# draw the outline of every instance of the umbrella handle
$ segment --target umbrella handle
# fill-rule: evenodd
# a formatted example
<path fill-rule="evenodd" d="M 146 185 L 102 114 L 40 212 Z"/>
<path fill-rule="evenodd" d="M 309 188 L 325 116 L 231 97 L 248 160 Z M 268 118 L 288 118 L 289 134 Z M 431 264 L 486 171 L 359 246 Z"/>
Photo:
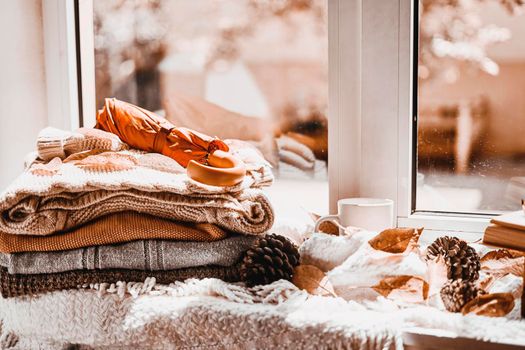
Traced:
<path fill-rule="evenodd" d="M 209 165 L 205 165 L 192 160 L 188 164 L 187 169 L 187 173 L 190 178 L 194 180 L 208 185 L 219 186 L 233 186 L 243 181 L 246 172 L 246 168 L 243 162 L 230 153 L 221 150 L 217 150 L 209 155 L 208 160 Z"/>

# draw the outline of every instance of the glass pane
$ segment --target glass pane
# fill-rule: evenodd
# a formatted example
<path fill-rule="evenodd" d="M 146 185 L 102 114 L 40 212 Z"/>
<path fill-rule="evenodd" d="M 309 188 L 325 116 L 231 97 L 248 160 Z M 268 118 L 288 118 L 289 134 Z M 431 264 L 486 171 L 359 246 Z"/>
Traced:
<path fill-rule="evenodd" d="M 476 213 L 494 213 L 520 209 L 520 199 L 525 195 L 525 17 L 522 13 L 521 1 L 507 0 L 484 1 L 480 0 L 456 1 L 420 0 L 419 6 L 418 125 L 418 145 L 416 210 Z"/>
<path fill-rule="evenodd" d="M 257 146 L 274 167 L 277 182 L 268 190 L 278 213 L 290 217 L 306 215 L 304 208 L 322 213 L 328 212 L 327 158 L 327 104 L 328 98 L 326 0 L 305 1 L 213 0 L 164 0 L 148 1 L 94 0 L 96 87 L 97 108 L 101 108 L 105 97 L 115 97 L 157 112 L 179 126 L 185 126 L 213 136 L 245 140 Z M 205 112 L 193 113 L 192 107 Z M 188 113 L 177 113 L 185 107 Z"/>

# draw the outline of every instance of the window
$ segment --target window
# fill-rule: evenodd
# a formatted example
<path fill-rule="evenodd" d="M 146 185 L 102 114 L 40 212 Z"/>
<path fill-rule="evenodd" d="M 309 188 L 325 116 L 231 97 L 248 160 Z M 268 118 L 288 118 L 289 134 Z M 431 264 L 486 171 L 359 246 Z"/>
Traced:
<path fill-rule="evenodd" d="M 328 212 L 328 123 L 327 119 L 328 97 L 328 67 L 327 0 L 317 0 L 308 2 L 291 0 L 279 2 L 246 0 L 217 1 L 213 0 L 186 1 L 158 0 L 115 1 L 92 0 L 92 22 L 94 38 L 95 92 L 93 104 L 100 109 L 106 97 L 113 97 L 133 103 L 163 115 L 175 125 L 181 125 L 224 139 L 234 138 L 249 142 L 256 146 L 273 165 L 277 180 L 268 191 L 280 216 L 303 218 L 307 210 L 323 213 Z M 185 108 L 200 108 L 204 112 L 197 115 Z"/>
<path fill-rule="evenodd" d="M 119 44 L 113 45 L 104 52 L 104 40 L 104 19 L 97 14 L 97 7 L 109 9 L 121 2 L 79 1 L 79 50 L 81 54 L 81 89 L 85 123 L 93 113 L 86 113 L 87 109 L 97 105 L 97 98 L 110 94 L 170 115 L 165 96 L 172 89 L 184 88 L 200 94 L 200 98 L 243 116 L 271 111 L 272 121 L 284 122 L 283 108 L 276 108 L 277 91 L 291 82 L 287 74 L 274 75 L 277 66 L 300 52 L 306 52 L 312 69 L 299 71 L 293 81 L 305 87 L 314 82 L 324 92 L 316 95 L 315 109 L 309 104 L 297 115 L 328 115 L 330 122 L 303 124 L 302 127 L 328 127 L 327 150 L 329 159 L 322 177 L 306 172 L 296 172 L 294 177 L 281 172 L 273 189 L 278 194 L 296 188 L 293 195 L 287 195 L 285 201 L 274 201 L 279 207 L 292 197 L 309 209 L 325 212 L 329 194 L 330 211 L 334 212 L 337 199 L 348 197 L 374 197 L 394 199 L 399 226 L 423 226 L 428 229 L 482 232 L 488 223 L 488 217 L 477 214 L 513 209 L 494 206 L 471 206 L 468 210 L 446 205 L 438 207 L 427 195 L 426 200 L 435 206 L 427 206 L 421 190 L 440 191 L 443 196 L 461 181 L 464 176 L 484 177 L 475 162 L 482 162 L 477 151 L 473 152 L 466 168 L 456 167 L 454 157 L 444 160 L 425 158 L 423 148 L 416 145 L 431 137 L 421 120 L 418 126 L 418 101 L 423 113 L 426 99 L 417 93 L 425 88 L 418 80 L 418 41 L 420 2 L 410 1 L 350 0 L 264 2 L 258 1 L 209 1 L 217 15 L 208 21 L 198 20 L 207 17 L 203 6 L 193 6 L 183 1 L 168 2 L 171 9 L 158 10 L 163 1 L 134 1 L 119 5 L 129 9 L 146 4 L 154 8 L 150 11 L 133 11 L 137 16 L 112 16 L 108 19 L 127 24 L 116 28 L 132 28 L 126 40 L 137 41 L 131 50 L 111 56 L 108 51 L 118 51 Z M 291 45 L 283 31 L 269 31 L 276 41 L 262 51 L 256 28 L 269 25 L 282 26 L 292 33 L 298 18 L 310 18 L 302 29 L 302 42 Z M 233 69 L 251 77 L 247 89 L 241 91 L 252 98 L 259 96 L 266 103 L 233 103 L 231 96 L 234 84 L 225 89 L 216 88 L 230 76 Z M 134 59 L 139 49 L 146 49 L 156 34 L 170 39 L 170 44 L 156 48 L 158 54 L 147 62 L 156 62 L 153 71 L 146 73 Z M 498 186 L 510 186 L 518 169 L 499 173 Z M 262 133 L 275 141 L 281 134 L 265 124 Z M 193 75 L 203 68 L 212 75 L 197 83 Z M 266 14 L 255 20 L 243 11 L 260 11 L 267 5 Z M 211 46 L 212 40 L 195 40 L 194 36 L 204 37 L 214 32 L 219 45 Z M 267 64 L 271 55 L 273 69 L 255 71 L 257 65 Z M 308 100 L 309 93 L 298 93 L 292 103 Z M 234 13 L 240 14 L 231 22 L 217 20 Z M 155 25 L 141 28 L 140 22 L 154 18 Z M 187 17 L 174 10 L 178 6 L 187 8 Z M 150 93 L 139 93 L 138 86 L 150 86 Z M 191 17 L 198 18 L 185 25 L 174 25 Z M 187 59 L 192 50 L 198 52 L 199 59 Z M 440 177 L 446 174 L 451 181 L 445 186 Z M 274 143 L 274 151 L 268 153 L 280 162 Z M 112 65 L 111 73 L 104 73 L 104 65 Z M 253 20 L 242 22 L 239 29 L 239 17 Z M 484 191 L 489 187 L 482 185 L 474 190 Z M 316 70 L 321 73 L 314 78 L 309 74 Z M 482 98 L 472 105 L 484 106 Z M 460 168 L 466 171 L 464 175 L 455 173 Z M 253 27 L 249 32 L 242 32 L 246 26 Z M 264 86 L 276 87 L 270 93 Z M 327 161 L 316 154 L 316 161 Z M 276 11 L 271 6 L 285 6 Z M 257 56 L 256 64 L 248 62 Z M 224 128 L 224 132 L 231 132 L 235 129 Z M 169 19 L 163 25 L 161 18 Z M 287 94 L 293 90 L 283 89 Z"/>
<path fill-rule="evenodd" d="M 424 211 L 490 214 L 519 209 L 521 197 L 525 195 L 525 106 L 524 102 L 525 66 L 525 16 L 521 15 L 518 2 L 508 1 L 469 1 L 449 2 L 423 0 L 419 2 L 418 91 L 416 202 L 414 210 Z"/>

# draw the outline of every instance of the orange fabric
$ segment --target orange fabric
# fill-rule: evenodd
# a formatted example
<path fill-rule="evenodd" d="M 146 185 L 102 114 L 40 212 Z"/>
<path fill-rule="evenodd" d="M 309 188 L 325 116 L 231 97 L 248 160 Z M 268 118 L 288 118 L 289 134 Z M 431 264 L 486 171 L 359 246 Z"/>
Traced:
<path fill-rule="evenodd" d="M 227 232 L 212 224 L 204 223 L 200 224 L 182 223 L 133 212 L 121 212 L 123 213 L 112 214 L 101 218 L 68 232 L 44 236 L 16 235 L 0 232 L 0 253 L 59 251 L 94 246 L 128 242 L 133 240 L 152 239 L 160 239 L 186 241 L 216 241 L 226 238 Z"/>
<path fill-rule="evenodd" d="M 182 127 L 176 127 L 168 121 L 152 112 L 146 110 L 134 105 L 112 98 L 107 98 L 104 108 L 98 111 L 96 128 L 116 134 L 122 141 L 135 148 L 150 152 L 158 152 L 175 160 L 185 168 L 191 160 L 193 160 L 206 165 L 208 156 L 216 150 L 229 151 L 228 147 L 222 140 Z"/>

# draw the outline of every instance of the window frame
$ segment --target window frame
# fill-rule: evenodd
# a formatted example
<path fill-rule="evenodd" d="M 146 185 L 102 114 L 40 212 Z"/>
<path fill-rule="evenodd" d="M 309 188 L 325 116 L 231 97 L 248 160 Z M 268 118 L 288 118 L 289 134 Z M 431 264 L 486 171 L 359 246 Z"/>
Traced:
<path fill-rule="evenodd" d="M 329 161 L 328 168 L 330 212 L 337 212 L 337 199 L 349 197 L 373 197 L 394 199 L 397 226 L 421 226 L 431 230 L 448 230 L 460 232 L 483 232 L 489 221 L 487 216 L 478 215 L 414 212 L 413 203 L 415 156 L 413 140 L 416 130 L 414 126 L 417 116 L 415 102 L 414 65 L 416 61 L 414 46 L 414 2 L 410 0 L 385 1 L 381 0 L 328 0 L 329 72 Z M 46 44 L 46 69 L 59 70 L 62 83 L 48 83 L 50 104 L 49 115 L 70 115 L 70 119 L 62 117 L 62 125 L 68 128 L 95 125 L 95 73 L 93 31 L 93 0 L 74 0 L 73 4 L 59 0 L 44 0 L 44 23 L 60 23 L 45 30 Z M 56 107 L 57 96 L 67 96 L 68 105 L 60 109 Z M 65 56 L 53 54 L 58 48 L 58 52 L 67 52 Z"/>
<path fill-rule="evenodd" d="M 75 16 L 75 2 L 55 0 L 42 0 L 44 51 L 45 70 L 46 80 L 47 108 L 48 122 L 50 126 L 67 129 L 74 129 L 79 127 L 81 123 L 79 112 L 79 95 L 77 78 L 78 74 L 76 45 Z"/>
<path fill-rule="evenodd" d="M 93 31 L 92 15 L 92 0 L 75 0 L 71 1 L 55 0 L 42 0 L 44 54 L 46 77 L 47 107 L 48 121 L 50 126 L 66 129 L 76 129 L 80 127 L 95 125 L 95 106 L 94 102 L 95 90 Z"/>
<path fill-rule="evenodd" d="M 395 201 L 396 222 L 398 226 L 421 227 L 431 230 L 478 233 L 482 234 L 489 223 L 488 215 L 427 212 L 415 212 L 415 195 L 416 152 L 414 140 L 417 140 L 417 86 L 415 82 L 417 58 L 415 18 L 418 10 L 416 0 L 383 1 L 379 0 L 329 0 L 329 42 L 330 70 L 335 70 L 330 75 L 330 91 L 329 148 L 330 167 L 329 172 L 331 212 L 337 211 L 335 204 L 338 199 L 351 196 L 389 198 Z M 347 157 L 343 156 L 343 150 L 353 150 Z M 349 101 L 357 104 L 351 107 Z"/>

